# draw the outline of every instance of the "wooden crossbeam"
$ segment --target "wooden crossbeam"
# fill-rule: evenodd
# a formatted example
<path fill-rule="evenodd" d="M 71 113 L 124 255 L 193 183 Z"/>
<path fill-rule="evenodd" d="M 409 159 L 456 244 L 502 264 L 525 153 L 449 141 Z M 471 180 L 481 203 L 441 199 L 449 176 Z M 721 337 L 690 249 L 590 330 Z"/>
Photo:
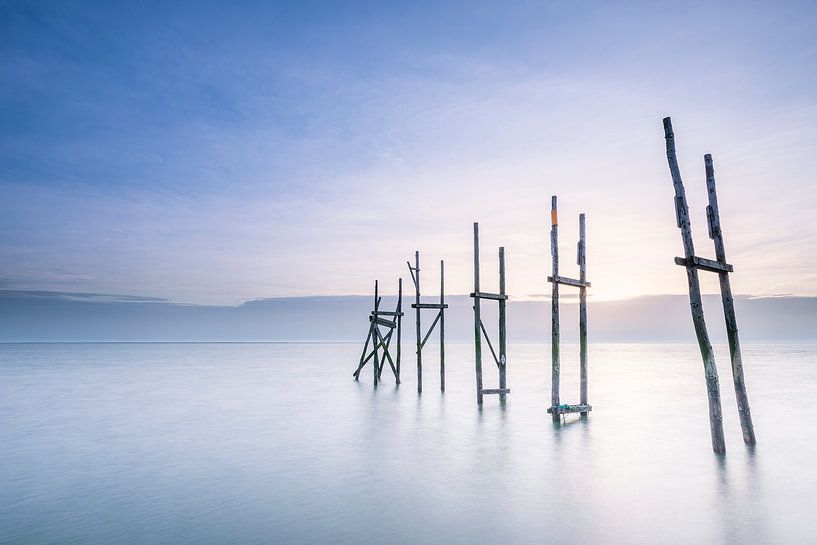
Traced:
<path fill-rule="evenodd" d="M 497 388 L 495 389 L 482 389 L 481 392 L 483 395 L 498 394 L 504 394 L 509 393 L 512 391 L 508 388 Z"/>
<path fill-rule="evenodd" d="M 734 271 L 733 265 L 696 256 L 692 256 L 689 260 L 681 257 L 675 257 L 674 260 L 677 265 L 684 266 L 690 266 L 702 270 L 719 273 L 730 273 Z"/>
<path fill-rule="evenodd" d="M 399 316 L 401 317 L 405 315 L 403 312 L 391 311 L 378 311 L 375 313 L 379 316 L 395 316 L 395 317 Z M 374 310 L 371 314 L 373 315 L 375 314 Z"/>
<path fill-rule="evenodd" d="M 483 292 L 473 292 L 468 295 L 473 298 L 486 299 L 497 300 L 499 301 L 508 299 L 508 296 L 503 294 L 498 294 Z"/>
<path fill-rule="evenodd" d="M 420 309 L 443 309 L 448 308 L 448 304 L 430 303 L 418 303 L 420 304 L 414 303 L 416 304 L 411 304 L 411 308 Z"/>
<path fill-rule="evenodd" d="M 392 329 L 396 327 L 396 323 L 395 322 L 373 316 L 370 316 L 369 321 L 388 328 Z"/>
<path fill-rule="evenodd" d="M 429 337 L 433 331 L 435 327 L 441 318 L 443 314 L 441 310 L 437 315 L 431 326 L 429 328 L 425 336 L 422 341 L 421 345 L 421 349 L 425 345 Z"/>
<path fill-rule="evenodd" d="M 588 412 L 592 410 L 592 406 L 588 404 L 579 404 L 575 405 L 565 404 L 550 407 L 546 409 L 548 413 L 556 415 L 574 413 L 584 413 Z"/>
<path fill-rule="evenodd" d="M 556 283 L 576 287 L 583 288 L 591 287 L 591 282 L 578 280 L 567 277 L 561 276 L 556 276 Z M 547 280 L 549 282 L 554 282 L 554 277 L 548 275 Z"/>

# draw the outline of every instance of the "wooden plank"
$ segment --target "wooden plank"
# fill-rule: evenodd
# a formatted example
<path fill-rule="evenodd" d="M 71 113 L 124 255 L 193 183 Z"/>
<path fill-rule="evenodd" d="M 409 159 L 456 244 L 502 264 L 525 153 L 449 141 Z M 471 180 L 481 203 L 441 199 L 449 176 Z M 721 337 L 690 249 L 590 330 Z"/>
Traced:
<path fill-rule="evenodd" d="M 448 304 L 438 303 L 423 303 L 417 304 L 415 303 L 411 305 L 411 308 L 428 309 L 437 309 L 437 310 L 441 309 L 448 308 Z"/>
<path fill-rule="evenodd" d="M 507 300 L 508 296 L 504 294 L 496 294 L 476 291 L 469 294 L 471 298 L 480 299 L 503 300 Z"/>
<path fill-rule="evenodd" d="M 732 374 L 742 433 L 745 444 L 750 445 L 756 445 L 756 438 L 753 426 L 746 387 L 735 311 L 729 276 L 726 271 L 721 271 L 719 275 L 719 282 L 730 351 Z M 707 154 L 704 158 L 709 206 L 707 208 L 707 213 L 710 235 L 714 242 L 716 259 L 719 264 L 726 263 L 725 248 L 720 221 L 713 162 L 711 155 Z M 733 267 L 729 265 L 730 273 Z"/>
<path fill-rule="evenodd" d="M 702 270 L 718 273 L 726 273 L 733 272 L 733 266 L 727 263 L 708 259 L 697 256 L 692 256 L 692 258 L 688 259 L 680 257 L 675 257 L 674 260 L 677 265 L 686 266 L 690 263 L 692 267 Z"/>
<path fill-rule="evenodd" d="M 395 316 L 395 317 L 399 316 L 403 316 L 405 314 L 401 312 L 403 311 L 379 311 L 376 313 L 380 316 Z"/>
<path fill-rule="evenodd" d="M 505 394 L 512 392 L 511 391 L 511 390 L 507 388 L 499 388 L 495 389 L 485 389 L 481 390 L 481 393 L 485 395 L 498 394 L 499 394 L 501 398 Z"/>
<path fill-rule="evenodd" d="M 391 329 L 396 328 L 396 322 L 377 317 L 371 316 L 369 318 L 370 322 L 372 322 L 382 326 L 387 327 Z"/>
<path fill-rule="evenodd" d="M 481 338 L 482 334 L 481 329 L 480 302 L 480 297 L 474 297 L 474 323 L 475 345 L 475 369 L 476 381 L 477 403 L 481 406 L 483 402 L 481 344 Z M 478 223 L 474 221 L 473 228 L 473 248 L 474 282 L 474 293 L 479 293 L 480 286 L 479 277 L 479 230 Z"/>
<path fill-rule="evenodd" d="M 586 413 L 592 410 L 592 406 L 588 404 L 583 404 L 573 405 L 561 404 L 563 405 L 553 406 L 548 408 L 547 411 L 549 413 L 557 416 L 562 414 L 579 413 L 586 415 Z"/>
<path fill-rule="evenodd" d="M 557 406 L 560 404 L 560 359 L 559 304 L 559 282 L 552 282 L 552 348 L 552 379 L 551 406 Z M 557 197 L 554 195 L 551 202 L 551 215 L 552 221 L 550 237 L 552 261 L 552 273 L 551 278 L 559 278 L 558 233 L 558 220 Z M 558 414 L 553 414 L 553 421 L 557 423 L 559 422 Z"/>
<path fill-rule="evenodd" d="M 708 398 L 711 439 L 713 451 L 720 454 L 725 452 L 725 444 L 723 431 L 722 414 L 718 375 L 711 342 L 706 328 L 697 269 L 693 267 L 686 267 L 691 313 L 704 367 Z M 677 222 L 680 228 L 686 259 L 689 260 L 695 256 L 694 247 L 685 192 L 676 156 L 675 141 L 670 117 L 668 117 L 663 120 L 666 144 L 666 154 L 675 193 L 675 206 Z"/>
<path fill-rule="evenodd" d="M 577 263 L 579 266 L 580 277 L 579 281 L 584 284 L 579 289 L 579 347 L 580 369 L 580 405 L 588 406 L 588 372 L 587 349 L 587 303 L 586 290 L 589 285 L 586 281 L 586 221 L 585 214 L 581 213 L 579 216 L 579 238 L 577 256 Z M 582 419 L 588 416 L 587 411 L 580 411 Z"/>
<path fill-rule="evenodd" d="M 589 282 L 570 278 L 562 276 L 556 276 L 556 283 L 582 288 L 591 287 L 591 283 Z M 547 279 L 548 282 L 554 282 L 554 276 L 548 276 Z"/>

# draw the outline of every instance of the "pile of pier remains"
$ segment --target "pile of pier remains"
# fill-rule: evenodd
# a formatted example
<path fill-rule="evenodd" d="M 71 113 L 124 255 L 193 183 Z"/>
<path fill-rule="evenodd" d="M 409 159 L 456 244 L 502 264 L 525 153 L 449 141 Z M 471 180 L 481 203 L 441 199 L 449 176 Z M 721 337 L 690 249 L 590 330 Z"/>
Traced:
<path fill-rule="evenodd" d="M 734 269 L 726 260 L 722 228 L 720 221 L 712 157 L 708 154 L 703 157 L 709 203 L 706 210 L 709 236 L 714 242 L 715 259 L 704 258 L 695 254 L 686 196 L 676 156 L 675 139 L 670 118 L 663 121 L 666 144 L 666 153 L 675 194 L 674 203 L 677 225 L 680 230 L 685 257 L 675 257 L 675 263 L 686 268 L 692 319 L 703 361 L 708 397 L 712 447 L 717 454 L 725 451 L 719 383 L 712 347 L 704 319 L 698 270 L 718 274 L 731 358 L 731 367 L 744 443 L 753 446 L 756 442 L 748 401 L 734 306 L 729 277 Z M 579 236 L 577 248 L 578 279 L 560 275 L 557 196 L 552 196 L 551 207 L 550 248 L 553 269 L 547 279 L 551 286 L 551 400 L 547 410 L 555 422 L 574 412 L 584 421 L 593 407 L 588 402 L 588 346 L 587 291 L 592 285 L 587 279 L 586 240 L 586 218 L 584 213 L 579 214 Z M 480 279 L 479 223 L 473 223 L 473 280 L 474 348 L 476 402 L 481 407 L 485 395 L 496 395 L 503 405 L 510 390 L 507 384 L 507 301 L 505 274 L 505 247 L 498 248 L 499 287 L 496 293 L 481 291 Z M 357 380 L 367 363 L 371 360 L 375 387 L 379 383 L 384 367 L 388 362 L 396 381 L 400 385 L 402 302 L 402 277 L 398 282 L 397 304 L 393 311 L 381 310 L 377 280 L 375 284 L 374 307 L 369 316 L 368 333 L 360 360 L 353 377 Z M 445 301 L 444 261 L 440 261 L 440 283 L 439 302 L 423 302 L 421 298 L 420 251 L 415 251 L 413 263 L 406 261 L 416 293 L 411 307 L 415 310 L 417 391 L 423 393 L 423 349 L 436 327 L 439 333 L 439 356 L 440 390 L 445 392 L 445 313 L 449 306 Z M 560 392 L 560 286 L 578 289 L 579 313 L 579 400 L 576 404 L 562 403 Z M 495 349 L 482 318 L 483 301 L 498 303 L 498 337 Z M 483 384 L 483 338 L 498 369 L 498 388 L 485 388 Z M 431 325 L 424 331 L 421 322 L 423 311 L 430 311 L 435 315 Z M 392 342 L 396 334 L 396 347 L 392 355 Z"/>

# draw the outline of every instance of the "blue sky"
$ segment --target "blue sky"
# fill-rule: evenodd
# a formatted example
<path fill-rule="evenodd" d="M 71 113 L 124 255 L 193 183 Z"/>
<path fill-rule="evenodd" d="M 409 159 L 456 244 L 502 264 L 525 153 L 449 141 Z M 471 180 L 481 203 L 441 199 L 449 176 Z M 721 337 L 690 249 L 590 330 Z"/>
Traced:
<path fill-rule="evenodd" d="M 578 211 L 588 213 L 588 264 L 595 297 L 603 299 L 686 291 L 684 276 L 671 259 L 682 252 L 672 209 L 672 189 L 664 155 L 661 117 L 672 114 L 700 253 L 711 255 L 704 219 L 703 153 L 714 154 L 729 259 L 737 266 L 732 288 L 748 295 L 817 295 L 817 184 L 817 7 L 812 3 L 634 3 L 322 2 L 217 4 L 82 2 L 0 3 L 0 284 L 1 288 L 111 293 L 223 304 L 261 297 L 365 293 L 375 277 L 387 282 L 405 273 L 403 263 L 419 248 L 429 264 L 445 257 L 450 292 L 469 292 L 471 221 L 481 221 L 485 283 L 495 282 L 495 246 L 507 246 L 509 292 L 522 299 L 547 292 L 549 196 L 560 195 L 563 253 L 573 253 Z"/>

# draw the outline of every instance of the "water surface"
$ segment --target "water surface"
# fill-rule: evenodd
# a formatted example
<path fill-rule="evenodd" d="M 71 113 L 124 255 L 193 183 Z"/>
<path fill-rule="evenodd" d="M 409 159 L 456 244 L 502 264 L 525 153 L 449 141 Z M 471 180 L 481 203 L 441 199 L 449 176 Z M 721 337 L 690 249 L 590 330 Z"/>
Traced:
<path fill-rule="evenodd" d="M 361 347 L 353 344 L 9 344 L 0 347 L 0 543 L 47 544 L 175 543 L 396 544 L 554 543 L 563 544 L 633 543 L 799 544 L 816 542 L 817 444 L 817 345 L 758 345 L 744 347 L 748 387 L 759 443 L 752 451 L 742 444 L 725 347 L 718 347 L 728 453 L 722 458 L 711 453 L 702 366 L 694 345 L 592 344 L 590 358 L 591 419 L 554 426 L 545 410 L 549 401 L 549 345 L 513 344 L 509 346 L 508 383 L 512 390 L 504 407 L 491 395 L 480 412 L 475 403 L 472 346 L 449 344 L 447 392 L 439 393 L 435 346 L 427 348 L 424 394 L 417 396 L 412 353 L 404 352 L 402 385 L 398 388 L 384 370 L 384 383 L 375 390 L 367 367 L 358 383 L 351 378 Z M 577 402 L 577 356 L 575 346 L 563 346 L 563 402 Z M 487 368 L 486 387 L 496 386 L 496 370 Z"/>

